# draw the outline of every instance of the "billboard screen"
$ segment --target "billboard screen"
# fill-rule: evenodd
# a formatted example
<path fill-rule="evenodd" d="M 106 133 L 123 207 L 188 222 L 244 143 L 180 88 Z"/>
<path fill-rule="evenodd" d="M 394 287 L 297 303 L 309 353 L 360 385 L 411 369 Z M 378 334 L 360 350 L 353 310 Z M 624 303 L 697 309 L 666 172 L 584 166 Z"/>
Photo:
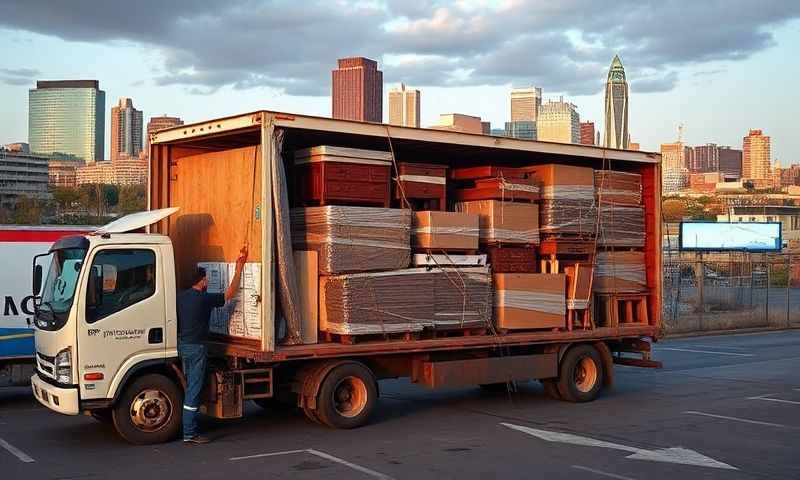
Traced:
<path fill-rule="evenodd" d="M 782 242 L 780 222 L 761 223 L 751 222 L 729 223 L 695 222 L 682 222 L 680 230 L 680 249 L 685 250 L 726 251 L 781 251 Z"/>

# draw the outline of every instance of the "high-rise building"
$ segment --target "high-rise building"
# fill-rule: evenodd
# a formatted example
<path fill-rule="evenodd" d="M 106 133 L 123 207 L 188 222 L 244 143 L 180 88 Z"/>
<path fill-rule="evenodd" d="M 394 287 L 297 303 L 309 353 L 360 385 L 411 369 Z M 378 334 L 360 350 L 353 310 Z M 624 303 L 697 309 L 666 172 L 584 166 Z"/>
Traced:
<path fill-rule="evenodd" d="M 689 174 L 686 164 L 690 149 L 684 145 L 682 141 L 671 143 L 661 144 L 662 166 L 662 189 L 664 193 L 674 193 L 686 187 L 688 182 Z"/>
<path fill-rule="evenodd" d="M 580 119 L 575 105 L 570 103 L 564 102 L 562 97 L 558 102 L 553 101 L 549 101 L 541 106 L 538 116 L 536 128 L 536 134 L 537 140 L 565 143 L 574 143 L 576 144 L 580 142 Z"/>
<path fill-rule="evenodd" d="M 605 137 L 603 145 L 608 148 L 627 149 L 629 140 L 628 127 L 628 109 L 629 91 L 624 69 L 619 57 L 615 55 L 608 72 L 605 94 L 605 124 L 604 129 Z"/>
<path fill-rule="evenodd" d="M 151 117 L 146 128 L 145 151 L 149 156 L 150 136 L 160 130 L 184 124 L 183 120 L 181 118 L 162 115 L 163 116 Z"/>
<path fill-rule="evenodd" d="M 0 148 L 0 207 L 13 207 L 20 197 L 39 199 L 48 199 L 48 157 L 27 153 L 8 151 L 4 148 Z"/>
<path fill-rule="evenodd" d="M 580 143 L 584 145 L 594 145 L 595 139 L 595 127 L 594 122 L 580 122 Z"/>
<path fill-rule="evenodd" d="M 742 177 L 742 160 L 743 154 L 742 150 L 733 149 L 729 146 L 720 146 L 718 149 L 719 171 L 727 177 L 729 178 L 738 179 Z"/>
<path fill-rule="evenodd" d="M 69 80 L 67 81 L 37 81 L 37 88 L 29 90 L 29 141 L 31 152 L 44 155 L 95 161 L 103 158 L 104 150 L 105 104 L 105 92 L 99 89 L 99 82 L 95 80 Z"/>
<path fill-rule="evenodd" d="M 453 131 L 465 133 L 482 134 L 483 132 L 483 125 L 480 117 L 472 116 L 463 114 L 453 113 L 451 114 L 440 114 L 439 123 L 430 127 L 432 129 Z"/>
<path fill-rule="evenodd" d="M 125 157 L 130 158 L 137 157 L 142 149 L 143 125 L 143 118 L 142 111 L 134 108 L 131 98 L 120 98 L 117 106 L 111 108 L 111 144 L 110 155 L 112 160 Z"/>
<path fill-rule="evenodd" d="M 719 171 L 719 147 L 713 143 L 709 143 L 705 145 L 692 147 L 688 153 L 686 165 L 690 173 L 702 173 Z"/>
<path fill-rule="evenodd" d="M 487 121 L 483 121 L 482 120 L 481 125 L 482 134 L 486 135 L 490 135 L 491 133 L 491 123 Z"/>
<path fill-rule="evenodd" d="M 519 121 L 505 122 L 505 129 L 504 136 L 529 140 L 537 140 L 536 122 L 532 121 L 523 121 Z"/>
<path fill-rule="evenodd" d="M 420 90 L 405 89 L 406 87 L 402 82 L 397 88 L 393 88 L 389 93 L 389 124 L 394 125 L 420 128 Z"/>
<path fill-rule="evenodd" d="M 750 130 L 748 135 L 743 140 L 742 177 L 748 179 L 765 179 L 770 178 L 771 174 L 770 168 L 771 156 L 771 140 L 769 136 L 763 135 L 762 130 Z"/>
<path fill-rule="evenodd" d="M 542 92 L 541 88 L 531 87 L 512 89 L 510 97 L 511 122 L 523 121 L 536 122 L 542 103 Z"/>
<path fill-rule="evenodd" d="M 383 79 L 382 72 L 378 70 L 376 61 L 362 57 L 353 57 L 338 59 L 338 68 L 332 71 L 332 118 L 381 123 L 383 118 L 382 107 L 383 93 Z"/>
<path fill-rule="evenodd" d="M 77 185 L 77 169 L 84 166 L 83 162 L 64 160 L 50 160 L 48 166 L 48 182 L 50 186 L 72 188 Z"/>

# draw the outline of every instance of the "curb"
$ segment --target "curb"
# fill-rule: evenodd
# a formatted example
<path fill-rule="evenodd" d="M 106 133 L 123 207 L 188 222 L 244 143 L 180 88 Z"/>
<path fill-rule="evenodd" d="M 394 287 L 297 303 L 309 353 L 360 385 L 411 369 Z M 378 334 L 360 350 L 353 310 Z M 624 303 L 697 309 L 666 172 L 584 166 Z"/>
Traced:
<path fill-rule="evenodd" d="M 800 330 L 800 325 L 794 325 L 788 327 L 784 326 L 778 327 L 762 327 L 720 330 L 716 330 L 692 332 L 686 332 L 671 334 L 665 334 L 662 338 L 662 340 L 686 338 L 710 336 L 723 335 L 742 335 L 762 333 L 766 333 L 796 330 Z"/>

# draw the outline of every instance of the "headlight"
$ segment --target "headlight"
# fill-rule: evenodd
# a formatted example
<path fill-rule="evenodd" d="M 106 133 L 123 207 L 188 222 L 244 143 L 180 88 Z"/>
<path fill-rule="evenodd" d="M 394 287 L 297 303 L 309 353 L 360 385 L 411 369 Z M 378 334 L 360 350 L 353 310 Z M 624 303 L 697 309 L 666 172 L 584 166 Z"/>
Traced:
<path fill-rule="evenodd" d="M 57 382 L 63 384 L 72 384 L 71 346 L 58 353 L 55 359 L 56 379 Z"/>

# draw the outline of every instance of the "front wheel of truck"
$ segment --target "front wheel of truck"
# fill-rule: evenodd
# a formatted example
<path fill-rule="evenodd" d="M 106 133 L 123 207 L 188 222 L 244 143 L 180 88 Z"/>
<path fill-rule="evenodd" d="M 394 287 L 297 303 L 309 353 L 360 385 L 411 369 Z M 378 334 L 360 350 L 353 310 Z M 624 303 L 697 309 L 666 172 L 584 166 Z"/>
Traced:
<path fill-rule="evenodd" d="M 177 437 L 181 427 L 181 416 L 183 397 L 182 391 L 172 380 L 165 376 L 158 374 L 147 374 L 137 379 L 126 388 L 113 409 L 113 423 L 118 433 L 128 442 L 140 445 L 161 443 L 169 441 Z"/>

